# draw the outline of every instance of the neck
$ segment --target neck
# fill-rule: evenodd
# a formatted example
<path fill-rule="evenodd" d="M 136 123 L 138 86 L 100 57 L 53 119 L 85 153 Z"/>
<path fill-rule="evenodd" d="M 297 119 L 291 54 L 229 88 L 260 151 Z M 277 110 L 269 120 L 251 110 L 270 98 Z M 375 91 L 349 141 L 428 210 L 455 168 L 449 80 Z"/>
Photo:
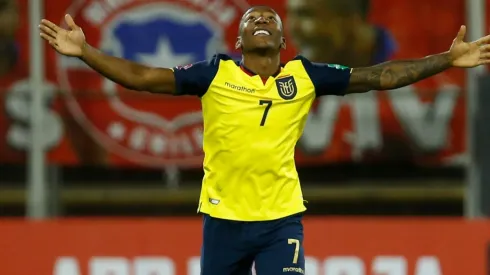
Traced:
<path fill-rule="evenodd" d="M 269 77 L 277 73 L 280 68 L 280 54 L 268 55 L 261 55 L 248 53 L 242 55 L 242 62 L 245 67 L 261 77 Z"/>

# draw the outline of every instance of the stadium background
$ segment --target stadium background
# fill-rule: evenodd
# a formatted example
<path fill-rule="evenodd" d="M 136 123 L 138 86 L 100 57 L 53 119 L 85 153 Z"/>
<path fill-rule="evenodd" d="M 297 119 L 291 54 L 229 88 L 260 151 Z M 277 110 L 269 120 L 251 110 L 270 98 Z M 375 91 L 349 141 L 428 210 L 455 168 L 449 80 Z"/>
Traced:
<path fill-rule="evenodd" d="M 33 102 L 30 80 L 35 45 L 29 35 L 30 21 L 27 0 L 1 0 L 0 5 L 0 141 L 0 216 L 0 274 L 120 275 L 199 274 L 200 219 L 195 214 L 202 174 L 200 140 L 202 132 L 199 101 L 193 98 L 144 95 L 124 91 L 97 76 L 75 60 L 62 58 L 46 47 L 41 51 L 44 83 L 37 91 L 42 95 L 42 131 L 37 136 L 45 151 L 45 192 L 37 204 L 29 200 L 36 197 L 29 193 L 29 151 L 31 147 Z M 297 151 L 298 168 L 309 210 L 305 220 L 308 261 L 307 274 L 362 275 L 488 274 L 490 223 L 484 220 L 467 222 L 464 218 L 466 171 L 468 162 L 467 81 L 464 71 L 452 70 L 401 91 L 377 92 L 345 98 L 325 98 L 316 103 Z M 68 11 L 83 28 L 89 42 L 107 52 L 153 65 L 172 66 L 199 61 L 218 51 L 240 56 L 233 49 L 240 15 L 249 5 L 264 4 L 272 6 L 288 24 L 287 1 L 197 0 L 125 1 L 43 0 L 43 13 L 46 18 L 59 23 Z M 460 25 L 467 22 L 465 0 L 370 0 L 366 23 L 386 31 L 393 43 L 383 52 L 387 58 L 412 58 L 447 50 Z M 325 34 L 339 34 L 334 20 L 316 21 L 298 11 L 295 26 L 317 24 L 318 37 Z M 34 208 L 52 219 L 33 222 L 20 218 L 30 214 Z M 289 45 L 282 57 L 286 61 L 300 51 L 288 34 Z M 322 1 L 303 1 L 320 5 Z M 328 13 L 335 17 L 335 9 Z"/>

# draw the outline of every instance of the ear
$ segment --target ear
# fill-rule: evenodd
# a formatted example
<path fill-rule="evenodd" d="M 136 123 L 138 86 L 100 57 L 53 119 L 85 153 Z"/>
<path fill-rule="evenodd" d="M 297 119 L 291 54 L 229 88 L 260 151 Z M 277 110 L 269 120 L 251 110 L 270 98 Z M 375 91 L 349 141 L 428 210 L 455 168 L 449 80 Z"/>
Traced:
<path fill-rule="evenodd" d="M 286 49 L 286 40 L 283 36 L 281 39 L 281 49 Z"/>
<path fill-rule="evenodd" d="M 241 41 L 241 37 L 237 37 L 237 40 L 235 45 L 235 49 L 240 49 L 242 45 Z"/>

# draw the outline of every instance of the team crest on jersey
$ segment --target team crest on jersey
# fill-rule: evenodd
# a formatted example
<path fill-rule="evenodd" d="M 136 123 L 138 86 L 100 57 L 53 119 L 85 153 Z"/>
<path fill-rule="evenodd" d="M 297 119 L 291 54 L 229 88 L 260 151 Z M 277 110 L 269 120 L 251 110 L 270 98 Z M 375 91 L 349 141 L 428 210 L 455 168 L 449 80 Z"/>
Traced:
<path fill-rule="evenodd" d="M 293 76 L 289 76 L 277 79 L 276 80 L 276 86 L 280 97 L 286 100 L 290 100 L 294 98 L 296 96 L 297 92 L 297 88 L 295 80 Z"/>
<path fill-rule="evenodd" d="M 131 60 L 151 66 L 168 68 L 190 64 L 209 58 L 217 52 L 227 53 L 234 46 L 239 22 L 243 12 L 249 7 L 244 0 L 84 0 L 79 0 L 66 12 L 75 17 L 75 22 L 82 28 L 90 44 L 109 54 Z M 68 104 L 69 110 L 95 141 L 112 155 L 130 161 L 146 165 L 183 164 L 202 161 L 202 116 L 199 100 L 192 98 L 157 96 L 129 91 L 98 75 L 79 60 L 60 56 L 58 62 L 58 77 L 63 89 L 68 90 Z"/>

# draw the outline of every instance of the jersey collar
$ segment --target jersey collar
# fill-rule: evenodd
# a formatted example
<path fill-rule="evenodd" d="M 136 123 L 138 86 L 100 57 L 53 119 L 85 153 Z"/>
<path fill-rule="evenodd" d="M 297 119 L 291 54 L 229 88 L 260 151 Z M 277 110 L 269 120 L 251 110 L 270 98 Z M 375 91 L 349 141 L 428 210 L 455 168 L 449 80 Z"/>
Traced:
<path fill-rule="evenodd" d="M 256 73 L 246 67 L 245 66 L 241 60 L 239 64 L 239 65 L 242 71 L 243 71 L 250 76 L 254 76 L 257 75 Z M 277 77 L 280 73 L 282 69 L 284 66 L 283 64 L 280 64 L 280 67 L 276 73 L 271 76 L 273 77 Z"/>

